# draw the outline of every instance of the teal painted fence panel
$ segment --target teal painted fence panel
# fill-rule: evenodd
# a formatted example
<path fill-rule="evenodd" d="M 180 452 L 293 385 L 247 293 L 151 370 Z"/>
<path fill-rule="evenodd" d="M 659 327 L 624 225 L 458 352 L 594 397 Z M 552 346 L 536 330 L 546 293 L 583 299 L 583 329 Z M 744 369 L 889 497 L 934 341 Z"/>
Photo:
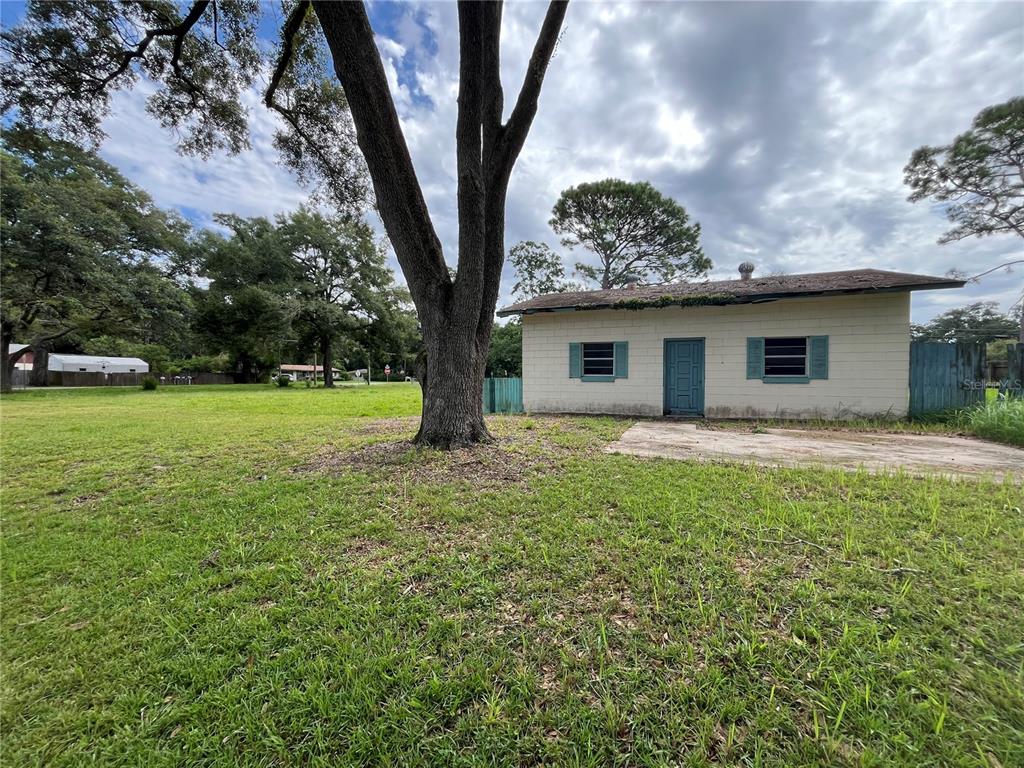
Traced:
<path fill-rule="evenodd" d="M 1008 367 L 1005 377 L 999 380 L 999 393 L 1004 396 L 1017 398 L 1024 397 L 1024 343 L 1007 346 Z"/>
<path fill-rule="evenodd" d="M 970 406 L 985 401 L 985 348 L 984 344 L 916 341 L 910 344 L 910 394 L 909 413 L 913 416 Z"/>
<path fill-rule="evenodd" d="M 484 413 L 520 413 L 524 412 L 523 403 L 522 378 L 485 378 L 483 388 L 483 395 Z"/>

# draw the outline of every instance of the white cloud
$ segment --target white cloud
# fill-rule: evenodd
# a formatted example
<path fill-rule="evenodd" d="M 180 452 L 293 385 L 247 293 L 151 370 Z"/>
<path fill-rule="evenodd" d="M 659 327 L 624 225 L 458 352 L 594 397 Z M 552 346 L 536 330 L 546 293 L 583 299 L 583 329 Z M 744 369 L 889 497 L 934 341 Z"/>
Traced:
<path fill-rule="evenodd" d="M 716 262 L 715 276 L 732 276 L 739 261 L 752 258 L 761 270 L 811 271 L 865 266 L 941 274 L 955 267 L 973 273 L 1022 252 L 1020 241 L 1010 237 L 978 239 L 942 246 L 935 242 L 948 226 L 940 210 L 907 202 L 901 170 L 914 147 L 945 142 L 967 127 L 979 109 L 1024 92 L 1024 26 L 1014 4 L 571 3 L 563 34 L 542 91 L 538 115 L 510 184 L 507 208 L 507 246 L 523 238 L 558 244 L 547 223 L 553 203 L 564 187 L 609 176 L 648 180 L 684 204 L 703 227 L 705 251 Z M 393 6 L 389 24 L 375 24 L 377 40 L 427 202 L 450 263 L 457 259 L 454 138 L 458 76 L 458 29 L 454 3 Z M 253 149 L 238 156 L 200 161 L 177 156 L 172 140 L 144 112 L 140 94 L 118 97 L 103 153 L 165 206 L 256 215 L 295 208 L 305 195 L 276 161 L 270 141 L 275 121 L 251 94 Z M 502 65 L 506 116 L 512 108 L 546 7 L 543 3 L 507 3 L 504 11 Z M 1021 273 L 996 275 L 961 291 L 930 291 L 914 297 L 915 321 L 948 307 L 989 297 L 1007 307 L 1021 290 Z M 513 277 L 506 271 L 502 300 L 508 300 Z M 564 254 L 568 265 L 583 254 Z"/>

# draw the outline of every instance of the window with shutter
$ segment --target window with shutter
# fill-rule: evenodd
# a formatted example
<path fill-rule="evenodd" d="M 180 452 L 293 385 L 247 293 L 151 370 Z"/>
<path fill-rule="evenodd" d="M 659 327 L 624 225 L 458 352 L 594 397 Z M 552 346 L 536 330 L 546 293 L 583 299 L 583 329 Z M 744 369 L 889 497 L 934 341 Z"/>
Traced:
<path fill-rule="evenodd" d="M 582 372 L 582 345 L 578 342 L 569 344 L 569 374 L 570 378 L 581 378 Z"/>
<path fill-rule="evenodd" d="M 617 341 L 615 342 L 574 342 L 569 345 L 569 359 L 570 378 L 577 378 L 589 382 L 610 382 L 622 378 L 628 378 L 628 342 Z"/>
<path fill-rule="evenodd" d="M 748 337 L 747 342 L 747 369 L 746 374 L 748 379 L 760 379 L 766 383 L 788 384 L 793 383 L 807 383 L 814 379 L 828 379 L 828 359 L 829 351 L 828 336 L 812 336 L 808 337 Z"/>
<path fill-rule="evenodd" d="M 829 336 L 813 336 L 809 338 L 809 355 L 810 359 L 809 366 L 809 375 L 811 379 L 828 379 Z"/>
<path fill-rule="evenodd" d="M 763 375 L 764 338 L 760 337 L 747 337 L 747 364 L 746 379 L 761 379 Z"/>

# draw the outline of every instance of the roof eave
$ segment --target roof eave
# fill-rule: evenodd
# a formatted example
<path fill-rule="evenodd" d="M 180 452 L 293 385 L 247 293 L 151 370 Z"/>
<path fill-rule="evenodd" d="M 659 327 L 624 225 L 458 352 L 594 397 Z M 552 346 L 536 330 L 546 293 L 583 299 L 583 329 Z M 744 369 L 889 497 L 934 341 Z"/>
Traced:
<path fill-rule="evenodd" d="M 696 306 L 727 306 L 737 304 L 763 303 L 793 298 L 808 298 L 839 295 L 850 295 L 872 293 L 892 293 L 939 289 L 962 288 L 967 282 L 962 280 L 951 280 L 941 282 L 914 284 L 902 286 L 875 288 L 840 289 L 803 292 L 784 292 L 734 297 L 730 300 L 710 301 Z M 516 309 L 509 307 L 496 311 L 497 317 L 518 316 L 547 312 L 559 312 L 588 311 L 617 308 L 617 303 L 609 303 Z M 680 297 L 681 303 L 684 299 L 699 297 L 700 293 Z M 628 309 L 665 308 L 655 306 L 651 307 L 630 307 Z"/>

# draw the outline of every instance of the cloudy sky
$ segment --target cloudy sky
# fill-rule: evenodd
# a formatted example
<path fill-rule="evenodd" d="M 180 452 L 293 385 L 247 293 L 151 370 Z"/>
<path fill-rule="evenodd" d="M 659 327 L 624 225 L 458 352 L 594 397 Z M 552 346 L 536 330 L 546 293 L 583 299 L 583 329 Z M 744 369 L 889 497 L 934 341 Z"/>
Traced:
<path fill-rule="evenodd" d="M 1005 236 L 936 245 L 948 225 L 940 208 L 907 202 L 901 171 L 914 147 L 949 142 L 984 107 L 1024 93 L 1024 3 L 858 3 L 704 2 L 613 3 L 573 2 L 541 96 L 540 109 L 509 188 L 506 242 L 541 240 L 562 251 L 546 220 L 560 191 L 570 185 L 611 176 L 650 182 L 685 206 L 703 227 L 703 246 L 715 265 L 712 278 L 733 277 L 737 263 L 751 259 L 761 272 L 800 272 L 872 267 L 941 275 L 954 268 L 973 274 L 1024 254 L 1020 238 Z M 178 156 L 171 138 L 145 114 L 142 91 L 117 96 L 102 154 L 165 206 L 178 208 L 197 223 L 208 223 L 213 212 L 266 215 L 295 208 L 306 195 L 277 163 L 270 141 L 274 122 L 252 93 L 253 150 L 238 156 L 199 161 Z M 452 3 L 396 4 L 374 2 L 369 9 L 420 180 L 450 263 L 455 262 L 455 126 L 458 61 L 456 9 Z M 546 6 L 538 2 L 508 2 L 503 25 L 503 78 L 510 110 Z M 913 318 L 920 322 L 949 307 L 981 299 L 996 300 L 1004 310 L 1024 291 L 1024 268 L 998 274 L 962 290 L 916 293 Z M 513 277 L 506 267 L 502 303 L 508 299 Z M 16 6 L 5 4 L 4 23 L 13 21 Z M 586 255 L 563 251 L 567 266 Z"/>

